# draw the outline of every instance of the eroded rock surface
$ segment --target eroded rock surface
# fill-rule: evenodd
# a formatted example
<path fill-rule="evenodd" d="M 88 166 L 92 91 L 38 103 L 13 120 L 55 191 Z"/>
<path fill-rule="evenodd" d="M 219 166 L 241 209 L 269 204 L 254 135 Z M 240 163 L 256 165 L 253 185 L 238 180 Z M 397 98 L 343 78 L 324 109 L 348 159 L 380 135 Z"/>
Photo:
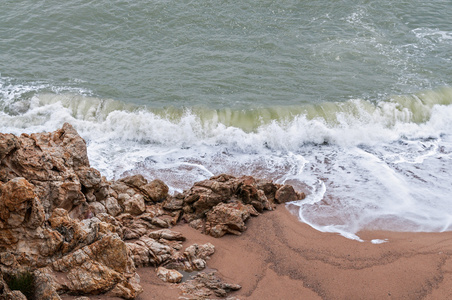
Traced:
<path fill-rule="evenodd" d="M 180 289 L 182 290 L 183 296 L 188 297 L 188 299 L 208 299 L 213 296 L 222 297 L 226 297 L 229 292 L 238 290 L 242 287 L 237 284 L 232 284 L 223 282 L 220 278 L 216 276 L 215 272 L 206 273 L 204 272 L 200 272 L 190 280 L 181 284 Z"/>
<path fill-rule="evenodd" d="M 274 210 L 276 204 L 303 198 L 304 194 L 295 192 L 291 186 L 275 184 L 266 180 L 257 180 L 249 176 L 238 177 L 222 174 L 197 183 L 186 192 L 168 195 L 168 185 L 157 179 L 149 181 L 141 175 L 130 176 L 110 182 L 89 164 L 85 142 L 71 125 L 66 123 L 61 129 L 48 133 L 23 134 L 19 137 L 0 133 L 0 299 L 24 299 L 24 295 L 18 291 L 11 291 L 3 276 L 10 278 L 19 272 L 30 273 L 37 287 L 34 291 L 36 299 L 60 299 L 60 294 L 86 295 L 105 294 L 126 299 L 134 299 L 143 291 L 135 268 L 150 266 L 157 268 L 159 277 L 166 282 L 178 282 L 182 279 L 180 271 L 199 272 L 192 280 L 180 284 L 185 298 L 198 299 L 214 296 L 224 298 L 229 292 L 239 289 L 239 285 L 223 283 L 214 273 L 202 273 L 216 248 L 210 244 L 184 246 L 185 237 L 171 228 L 181 221 L 189 223 L 193 227 L 215 237 L 231 234 L 239 235 L 246 230 L 246 221 L 252 216 L 257 216 L 267 210 Z"/>

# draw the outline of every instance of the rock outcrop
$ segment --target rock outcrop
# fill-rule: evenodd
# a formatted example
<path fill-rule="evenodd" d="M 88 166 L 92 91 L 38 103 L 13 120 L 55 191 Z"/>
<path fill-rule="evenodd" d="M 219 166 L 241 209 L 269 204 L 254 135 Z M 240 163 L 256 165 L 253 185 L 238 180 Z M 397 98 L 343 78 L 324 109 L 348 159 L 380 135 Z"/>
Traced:
<path fill-rule="evenodd" d="M 60 299 L 60 294 L 87 295 L 103 294 L 130 299 L 137 297 L 142 291 L 136 268 L 151 266 L 157 269 L 157 274 L 164 281 L 174 283 L 182 281 L 181 271 L 197 273 L 192 280 L 179 284 L 182 292 L 194 299 L 214 296 L 223 297 L 241 286 L 224 283 L 212 273 L 203 273 L 209 259 L 215 252 L 215 247 L 211 244 L 184 246 L 185 237 L 170 228 L 181 222 L 188 222 L 193 227 L 215 237 L 231 234 L 239 235 L 246 230 L 246 221 L 252 216 L 257 216 L 267 210 L 273 210 L 277 204 L 304 198 L 303 194 L 296 192 L 291 186 L 275 184 L 266 180 L 257 180 L 250 176 L 236 177 L 224 174 L 196 183 L 189 191 L 168 195 L 168 185 L 157 179 L 150 181 L 140 175 L 129 176 L 115 181 L 109 181 L 89 164 L 85 142 L 71 125 L 66 123 L 60 130 L 48 133 L 23 134 L 19 137 L 0 133 L 0 299 L 26 299 L 22 291 L 9 289 L 8 280 L 25 273 L 34 284 L 33 292 L 36 299 Z"/>
<path fill-rule="evenodd" d="M 182 203 L 184 212 L 183 219 L 191 224 L 191 226 L 215 237 L 220 237 L 227 233 L 239 235 L 246 230 L 245 222 L 251 216 L 257 216 L 265 210 L 274 210 L 276 204 L 284 203 L 290 201 L 304 199 L 305 194 L 295 192 L 292 186 L 275 184 L 273 182 L 264 180 L 257 180 L 250 176 L 245 176 L 237 178 L 229 175 L 222 174 L 200 182 L 195 183 L 193 187 L 186 193 Z M 173 199 L 173 203 L 177 201 Z"/>

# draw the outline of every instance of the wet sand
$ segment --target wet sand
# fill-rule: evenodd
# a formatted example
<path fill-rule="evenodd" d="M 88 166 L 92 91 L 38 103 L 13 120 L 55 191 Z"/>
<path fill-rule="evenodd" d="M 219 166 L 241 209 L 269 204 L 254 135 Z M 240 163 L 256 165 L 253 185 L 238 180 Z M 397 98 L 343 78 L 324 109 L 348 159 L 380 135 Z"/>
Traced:
<path fill-rule="evenodd" d="M 184 247 L 194 243 L 210 242 L 216 246 L 216 252 L 208 262 L 208 268 L 218 269 L 218 274 L 224 281 L 241 284 L 242 289 L 229 295 L 242 299 L 452 299 L 452 232 L 438 233 L 407 233 L 371 231 L 358 233 L 366 242 L 350 240 L 336 234 L 319 232 L 300 222 L 281 205 L 276 210 L 251 219 L 247 224 L 248 230 L 240 236 L 227 236 L 218 239 L 204 235 L 186 225 L 174 226 L 173 230 L 182 232 L 187 238 Z M 173 285 L 160 282 L 152 268 L 141 268 L 139 272 L 144 290 L 138 299 L 178 299 L 179 290 Z M 371 239 L 389 239 L 385 244 L 371 244 Z"/>

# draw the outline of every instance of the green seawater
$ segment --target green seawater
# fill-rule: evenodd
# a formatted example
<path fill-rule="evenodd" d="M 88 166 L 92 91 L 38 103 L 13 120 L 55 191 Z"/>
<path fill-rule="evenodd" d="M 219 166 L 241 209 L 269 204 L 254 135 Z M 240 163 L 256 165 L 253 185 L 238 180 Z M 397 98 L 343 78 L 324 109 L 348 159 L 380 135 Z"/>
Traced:
<path fill-rule="evenodd" d="M 342 102 L 352 99 L 362 99 L 374 102 L 387 99 L 394 95 L 405 95 L 452 85 L 452 32 L 452 1 L 356 1 L 352 0 L 334 1 L 145 1 L 102 0 L 98 1 L 79 0 L 65 1 L 20 1 L 0 0 L 0 76 L 15 85 L 47 85 L 41 91 L 53 92 L 76 88 L 102 99 L 112 99 L 127 103 L 154 108 L 166 107 L 247 110 L 259 108 Z"/>

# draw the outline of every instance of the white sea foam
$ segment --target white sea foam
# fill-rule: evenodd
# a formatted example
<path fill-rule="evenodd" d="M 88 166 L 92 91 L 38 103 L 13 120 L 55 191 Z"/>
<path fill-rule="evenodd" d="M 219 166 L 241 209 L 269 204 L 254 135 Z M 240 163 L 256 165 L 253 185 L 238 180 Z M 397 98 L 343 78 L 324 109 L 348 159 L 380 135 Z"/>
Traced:
<path fill-rule="evenodd" d="M 248 174 L 290 184 L 308 193 L 306 200 L 290 204 L 290 209 L 304 222 L 321 231 L 338 233 L 348 238 L 360 240 L 358 232 L 363 229 L 375 229 L 408 231 L 439 231 L 452 230 L 452 208 L 450 204 L 452 159 L 452 109 L 449 89 L 441 95 L 408 97 L 373 104 L 362 100 L 352 100 L 344 104 L 325 104 L 324 108 L 299 108 L 295 115 L 283 114 L 286 110 L 282 107 L 277 119 L 241 122 L 237 118 L 249 115 L 232 112 L 186 110 L 174 113 L 169 110 L 153 110 L 125 105 L 113 100 L 103 100 L 71 93 L 57 94 L 37 94 L 28 101 L 26 111 L 22 113 L 11 113 L 7 110 L 0 111 L 0 127 L 2 132 L 11 132 L 15 134 L 57 130 L 65 122 L 70 122 L 86 140 L 91 164 L 109 178 L 117 178 L 127 174 L 141 173 L 150 178 L 161 178 L 170 185 L 172 191 L 180 191 L 205 178 L 224 172 L 239 175 Z M 257 123 L 250 127 L 240 128 L 234 124 Z M 225 115 L 232 116 L 229 122 Z M 322 113 L 314 114 L 315 109 Z"/>
<path fill-rule="evenodd" d="M 371 243 L 374 244 L 380 244 L 388 242 L 388 241 L 386 238 L 385 240 L 379 239 L 375 239 L 371 240 Z"/>

